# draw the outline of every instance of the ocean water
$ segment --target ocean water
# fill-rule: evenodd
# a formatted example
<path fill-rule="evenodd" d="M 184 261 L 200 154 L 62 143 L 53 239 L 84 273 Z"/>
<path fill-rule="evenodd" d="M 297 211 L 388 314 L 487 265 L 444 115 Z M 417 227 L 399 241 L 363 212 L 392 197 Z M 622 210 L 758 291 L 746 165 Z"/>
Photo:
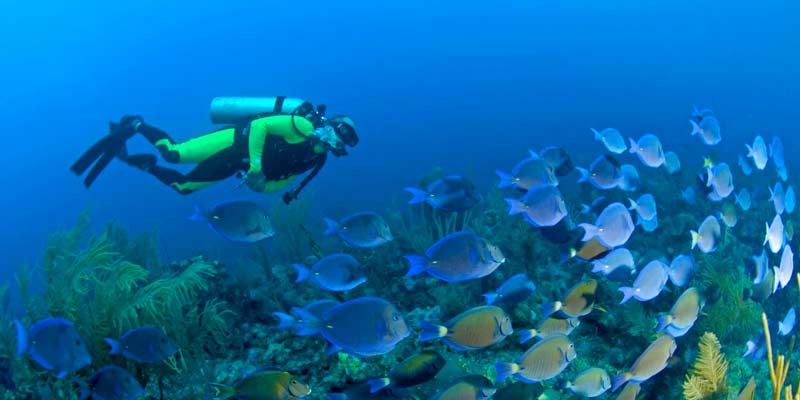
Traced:
<path fill-rule="evenodd" d="M 731 164 L 735 183 L 764 189 L 777 181 L 772 169 L 744 179 L 735 161 L 756 134 L 783 139 L 790 185 L 795 183 L 800 72 L 800 28 L 796 23 L 800 8 L 796 2 L 631 1 L 509 2 L 321 2 L 219 1 L 63 2 L 49 0 L 42 3 L 7 2 L 0 6 L 0 111 L 4 152 L 0 180 L 7 185 L 0 202 L 3 212 L 1 281 L 11 283 L 13 318 L 26 319 L 13 276 L 21 265 L 41 265 L 49 234 L 71 229 L 84 209 L 90 208 L 90 232 L 97 234 L 113 221 L 133 235 L 158 230 L 157 249 L 164 266 L 199 254 L 226 264 L 239 281 L 247 281 L 250 271 L 241 265 L 254 246 L 227 242 L 203 225 L 189 220 L 194 208 L 240 198 L 280 208 L 280 194 L 252 194 L 234 178 L 192 195 L 182 196 L 141 172 L 115 160 L 88 191 L 68 167 L 93 142 L 107 133 L 107 122 L 134 113 L 181 141 L 215 129 L 207 116 L 213 96 L 292 96 L 327 105 L 331 114 L 346 113 L 354 118 L 361 141 L 346 157 L 332 159 L 302 195 L 310 208 L 309 233 L 327 249 L 353 250 L 322 238 L 322 216 L 337 218 L 368 209 L 383 214 L 408 212 L 406 186 L 414 186 L 434 168 L 469 177 L 487 198 L 496 193 L 497 169 L 508 170 L 531 150 L 549 145 L 562 146 L 578 166 L 586 166 L 604 151 L 589 129 L 614 126 L 627 138 L 651 132 L 680 157 L 684 169 L 679 179 L 666 180 L 626 153 L 619 158 L 638 167 L 645 183 L 642 191 L 674 195 L 692 183 L 705 155 Z M 560 293 L 581 278 L 580 266 L 553 274 L 541 272 L 566 268 L 557 263 L 558 245 L 534 245 L 534 255 L 520 250 L 519 236 L 500 234 L 488 239 L 511 255 L 504 278 L 521 271 L 550 280 L 536 285 Z M 686 212 L 698 222 L 719 209 L 705 200 L 696 208 L 657 196 L 660 222 L 674 231 L 685 230 L 684 241 L 666 242 L 679 235 L 634 235 L 636 249 L 647 262 L 653 248 L 664 257 L 690 251 L 688 229 L 669 219 Z M 393 263 L 390 272 L 368 280 L 371 289 L 335 298 L 342 300 L 391 287 L 385 296 L 404 305 L 422 295 L 402 292 L 403 255 L 414 247 L 398 240 L 380 255 L 352 250 L 365 260 L 371 257 Z M 754 212 L 739 212 L 740 226 L 728 232 L 742 246 L 728 249 L 725 260 L 741 267 L 748 256 L 760 252 L 765 222 L 773 219 L 771 207 L 763 198 Z M 250 319 L 237 300 L 248 296 L 239 291 L 210 290 L 205 299 L 223 298 L 237 314 L 236 339 L 254 334 L 240 324 L 261 323 L 269 336 L 276 334 L 266 306 Z M 721 122 L 723 142 L 711 148 L 689 135 L 692 106 L 712 108 Z M 779 320 L 797 299 L 794 279 L 790 286 L 763 303 L 770 320 Z M 684 345 L 679 339 L 680 361 L 668 373 L 676 387 L 692 363 L 699 330 Z M 759 372 L 759 395 L 768 393 L 764 361 L 738 361 L 730 395 L 749 378 L 741 364 Z M 319 366 L 337 364 L 335 358 L 273 366 L 291 370 L 305 381 L 319 382 Z M 562 187 L 570 207 L 592 200 L 599 192 L 579 188 L 575 174 L 562 178 Z M 242 350 L 240 370 L 283 359 L 248 355 L 246 341 L 235 339 L 227 344 Z M 436 290 L 416 311 L 421 315 L 441 301 L 444 320 L 460 312 Z M 717 334 L 730 361 L 739 357 L 747 336 Z M 480 294 L 504 281 L 498 276 L 469 287 L 470 307 L 482 304 Z M 279 292 L 294 281 L 293 270 L 275 267 L 273 274 L 287 274 L 264 289 Z M 628 354 L 613 360 L 590 360 L 623 373 L 637 355 Z M 489 367 L 502 356 L 491 352 L 462 360 L 465 365 Z M 667 299 L 646 308 L 648 315 L 667 311 L 680 290 L 673 288 Z M 307 288 L 293 303 L 277 302 L 285 311 L 322 295 Z M 185 384 L 200 386 L 222 376 L 206 369 Z M 154 150 L 139 136 L 130 141 L 131 152 Z M 508 341 L 493 351 L 517 354 L 526 349 Z M 12 365 L 18 370 L 43 371 L 36 364 L 18 360 Z M 618 304 L 615 286 L 604 295 L 609 310 Z M 602 342 L 603 334 L 586 328 L 575 333 Z M 644 386 L 650 398 L 669 381 Z M 290 251 L 265 243 L 267 261 L 271 254 Z M 424 397 L 445 386 L 438 383 L 414 395 Z M 553 294 L 539 291 L 531 309 Z M 366 358 L 364 374 L 381 373 Z M 525 239 L 543 241 L 532 227 Z M 303 260 L 271 259 L 269 263 L 284 264 Z M 216 365 L 234 361 L 215 354 Z M 336 385 L 327 381 L 314 396 Z M 393 360 L 383 359 L 379 367 L 390 368 Z M 319 340 L 313 344 L 321 353 L 325 345 Z M 581 371 L 570 367 L 568 378 Z M 746 321 L 759 329 L 760 320 Z"/>

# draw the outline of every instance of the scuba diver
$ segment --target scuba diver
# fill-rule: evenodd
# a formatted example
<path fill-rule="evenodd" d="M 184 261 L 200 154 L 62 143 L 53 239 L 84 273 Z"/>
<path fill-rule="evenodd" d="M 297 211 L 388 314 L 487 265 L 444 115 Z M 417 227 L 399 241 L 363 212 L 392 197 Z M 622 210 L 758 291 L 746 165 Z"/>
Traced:
<path fill-rule="evenodd" d="M 83 183 L 88 188 L 107 165 L 115 158 L 152 175 L 181 194 L 189 194 L 233 176 L 239 177 L 251 189 L 258 192 L 272 192 L 282 190 L 299 175 L 311 171 L 295 188 L 284 193 L 283 200 L 287 205 L 297 197 L 302 189 L 315 177 L 326 161 L 328 152 L 338 157 L 347 155 L 347 147 L 354 147 L 359 141 L 352 119 L 346 116 L 325 117 L 326 106 L 320 104 L 316 109 L 308 102 L 297 98 L 276 97 L 272 98 L 214 98 L 210 112 L 212 123 L 229 125 L 183 142 L 176 142 L 165 132 L 144 122 L 140 116 L 123 116 L 118 123 L 110 122 L 110 133 L 91 147 L 72 165 L 71 170 L 79 176 L 92 166 Z M 184 173 L 158 165 L 155 154 L 128 154 L 126 141 L 139 133 L 156 147 L 164 160 L 171 163 L 197 164 L 189 173 Z"/>

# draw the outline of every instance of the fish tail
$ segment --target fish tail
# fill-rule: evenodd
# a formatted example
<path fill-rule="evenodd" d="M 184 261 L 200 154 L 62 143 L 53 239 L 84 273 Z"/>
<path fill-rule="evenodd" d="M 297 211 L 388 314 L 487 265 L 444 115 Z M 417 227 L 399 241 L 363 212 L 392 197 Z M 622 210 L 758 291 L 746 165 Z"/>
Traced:
<path fill-rule="evenodd" d="M 214 397 L 217 398 L 221 397 L 222 398 L 227 398 L 232 397 L 237 395 L 237 390 L 233 387 L 217 383 L 213 383 L 211 384 L 215 391 Z"/>
<path fill-rule="evenodd" d="M 327 227 L 324 233 L 326 236 L 335 234 L 339 232 L 341 228 L 339 223 L 336 221 L 330 218 L 324 217 L 324 218 L 325 223 L 326 221 Z"/>
<path fill-rule="evenodd" d="M 496 293 L 487 293 L 482 295 L 485 298 L 487 305 L 492 305 L 497 300 L 498 296 L 498 294 Z"/>
<path fill-rule="evenodd" d="M 366 382 L 370 387 L 370 393 L 374 393 L 390 385 L 391 383 L 391 379 L 387 377 L 376 379 L 371 379 Z"/>
<path fill-rule="evenodd" d="M 527 206 L 521 201 L 517 199 L 511 198 L 506 198 L 505 200 L 509 207 L 508 215 L 514 215 L 519 214 L 525 212 Z"/>
<path fill-rule="evenodd" d="M 544 303 L 542 307 L 543 308 L 542 313 L 542 318 L 546 318 L 553 314 L 562 308 L 562 303 L 559 301 L 554 301 L 556 302 L 552 302 Z"/>
<path fill-rule="evenodd" d="M 539 332 L 535 329 L 523 329 L 525 330 L 521 330 L 519 334 L 520 338 L 519 343 L 522 344 L 537 336 Z"/>
<path fill-rule="evenodd" d="M 414 196 L 408 201 L 408 204 L 417 204 L 425 201 L 429 194 L 425 191 L 417 188 L 411 187 L 407 187 L 404 189 Z"/>
<path fill-rule="evenodd" d="M 15 319 L 14 322 L 16 328 L 17 334 L 17 350 L 16 355 L 20 356 L 26 353 L 28 349 L 28 342 L 29 344 L 28 333 L 24 327 L 19 321 Z"/>
<path fill-rule="evenodd" d="M 634 210 L 638 208 L 638 205 L 635 200 L 631 199 L 629 199 L 629 201 L 630 205 L 628 209 L 630 210 Z"/>
<path fill-rule="evenodd" d="M 278 324 L 275 328 L 282 329 L 288 329 L 294 327 L 297 323 L 296 319 L 291 315 L 280 312 L 273 312 L 272 314 L 279 320 Z"/>
<path fill-rule="evenodd" d="M 639 150 L 638 144 L 637 143 L 633 138 L 629 138 L 630 145 L 629 152 L 630 153 L 637 153 Z"/>
<path fill-rule="evenodd" d="M 697 231 L 691 230 L 690 229 L 691 239 L 691 249 L 694 249 L 700 239 L 700 235 Z"/>
<path fill-rule="evenodd" d="M 520 371 L 520 366 L 515 363 L 496 363 L 495 365 L 497 382 L 502 383 L 510 377 Z"/>
<path fill-rule="evenodd" d="M 532 159 L 537 159 L 541 158 L 538 154 L 538 153 L 531 149 L 528 149 L 529 154 Z"/>
<path fill-rule="evenodd" d="M 585 204 L 581 204 L 581 209 L 580 213 L 583 214 L 588 214 L 591 212 L 591 208 L 589 205 Z"/>
<path fill-rule="evenodd" d="M 112 355 L 120 354 L 122 350 L 122 346 L 120 342 L 114 339 L 110 338 L 104 338 L 105 342 L 110 346 L 109 354 Z"/>
<path fill-rule="evenodd" d="M 91 393 L 91 390 L 86 382 L 82 379 L 76 378 L 72 378 L 73 382 L 78 386 L 80 394 L 79 396 L 80 400 L 83 400 L 88 399 Z"/>
<path fill-rule="evenodd" d="M 664 316 L 658 317 L 657 322 L 658 320 L 657 328 L 656 326 L 657 332 L 659 332 L 665 329 L 668 325 L 672 323 L 673 319 L 674 318 L 670 315 L 666 315 Z"/>
<path fill-rule="evenodd" d="M 427 270 L 429 261 L 427 257 L 419 255 L 407 255 L 403 257 L 410 263 L 410 268 L 406 275 L 407 276 L 413 276 L 421 273 Z"/>
<path fill-rule="evenodd" d="M 779 321 L 778 332 L 780 335 L 785 336 L 789 333 L 782 333 L 785 332 L 786 327 L 782 321 Z"/>
<path fill-rule="evenodd" d="M 632 376 L 633 375 L 629 372 L 625 372 L 627 373 L 620 374 L 614 377 L 613 380 L 612 391 L 616 391 L 617 390 L 629 380 Z"/>
<path fill-rule="evenodd" d="M 577 255 L 577 250 L 574 248 L 570 248 L 566 250 L 561 250 L 559 254 L 559 263 L 562 264 L 566 263 L 568 261 L 573 258 Z"/>
<path fill-rule="evenodd" d="M 692 132 L 689 134 L 693 136 L 701 132 L 699 125 L 693 120 L 689 119 L 691 120 L 689 120 L 692 125 Z"/>
<path fill-rule="evenodd" d="M 602 136 L 596 129 L 592 128 L 590 128 L 594 135 L 594 139 L 597 141 L 601 141 L 602 140 Z"/>
<path fill-rule="evenodd" d="M 499 188 L 503 188 L 511 186 L 513 182 L 513 178 L 510 174 L 505 172 L 501 170 L 495 170 L 496 174 L 499 176 L 500 180 L 501 181 L 497 184 Z"/>
<path fill-rule="evenodd" d="M 448 330 L 445 326 L 438 325 L 425 321 L 421 321 L 420 323 L 422 330 L 420 334 L 419 341 L 427 341 L 437 339 L 445 336 L 448 334 Z"/>
<path fill-rule="evenodd" d="M 206 221 L 207 219 L 206 214 L 202 208 L 199 204 L 195 204 L 194 207 L 194 214 L 192 214 L 189 218 L 189 220 L 194 221 Z"/>
<path fill-rule="evenodd" d="M 745 144 L 746 147 L 748 152 L 747 157 L 752 158 L 754 157 L 754 149 L 749 144 Z"/>
<path fill-rule="evenodd" d="M 576 167 L 576 169 L 581 175 L 578 180 L 579 181 L 576 182 L 581 183 L 589 181 L 590 177 L 590 174 L 588 170 L 584 168 L 580 167 Z"/>
<path fill-rule="evenodd" d="M 298 274 L 298 276 L 295 281 L 295 283 L 299 283 L 309 279 L 311 275 L 311 270 L 308 268 L 300 264 L 293 264 L 293 266 L 296 270 Z"/>
<path fill-rule="evenodd" d="M 296 334 L 299 336 L 309 336 L 318 334 L 323 326 L 323 321 L 305 309 L 297 308 L 292 309 L 297 315 L 297 319 L 299 323 L 298 331 Z"/>
<path fill-rule="evenodd" d="M 578 226 L 584 229 L 584 235 L 582 239 L 583 242 L 588 241 L 592 239 L 593 237 L 597 236 L 598 230 L 598 228 L 594 225 L 586 223 L 582 223 L 578 225 Z"/>
<path fill-rule="evenodd" d="M 624 296 L 620 304 L 623 304 L 630 300 L 633 296 L 634 292 L 634 288 L 630 287 L 620 287 L 618 290 L 622 292 Z"/>
<path fill-rule="evenodd" d="M 769 222 L 765 223 L 766 227 L 766 233 L 764 241 L 762 245 L 766 245 L 769 239 Z"/>

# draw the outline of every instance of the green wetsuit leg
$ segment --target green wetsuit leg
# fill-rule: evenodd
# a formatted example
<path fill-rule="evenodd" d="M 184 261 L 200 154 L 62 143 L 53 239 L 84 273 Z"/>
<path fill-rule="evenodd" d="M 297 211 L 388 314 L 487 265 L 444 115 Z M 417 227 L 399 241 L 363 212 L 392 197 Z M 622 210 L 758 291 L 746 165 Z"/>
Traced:
<path fill-rule="evenodd" d="M 165 160 L 172 163 L 201 163 L 218 153 L 234 145 L 235 139 L 235 128 L 226 128 L 211 132 L 188 140 L 184 142 L 177 143 L 172 140 L 167 133 L 155 127 L 146 124 L 139 127 L 138 132 L 142 134 L 145 138 L 157 148 Z"/>
<path fill-rule="evenodd" d="M 247 171 L 248 165 L 246 161 L 246 149 L 234 145 L 217 153 L 200 163 L 192 170 L 185 174 L 175 170 L 156 165 L 146 169 L 146 171 L 181 194 L 189 194 L 235 175 L 238 171 Z"/>

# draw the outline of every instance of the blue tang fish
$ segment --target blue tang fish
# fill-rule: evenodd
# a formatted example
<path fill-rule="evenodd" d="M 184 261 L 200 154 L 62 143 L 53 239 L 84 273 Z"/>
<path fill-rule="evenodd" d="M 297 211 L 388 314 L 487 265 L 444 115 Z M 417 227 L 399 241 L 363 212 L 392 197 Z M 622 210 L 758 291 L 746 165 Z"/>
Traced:
<path fill-rule="evenodd" d="M 481 200 L 481 196 L 476 193 L 474 184 L 464 177 L 455 175 L 442 178 L 430 183 L 424 190 L 418 188 L 410 187 L 404 189 L 414 196 L 409 200 L 409 204 L 415 204 L 426 202 L 435 209 L 447 212 L 465 211 L 471 208 Z"/>
<path fill-rule="evenodd" d="M 623 153 L 628 149 L 621 134 L 617 129 L 611 128 L 606 128 L 599 132 L 592 128 L 591 130 L 594 135 L 594 139 L 603 143 L 607 150 L 613 153 L 618 154 Z"/>
<path fill-rule="evenodd" d="M 497 305 L 514 305 L 526 300 L 536 288 L 535 284 L 530 279 L 526 274 L 522 273 L 513 276 L 506 281 L 493 293 L 488 293 L 483 295 L 488 305 L 496 304 Z"/>
<path fill-rule="evenodd" d="M 335 300 L 325 299 L 327 300 L 319 300 L 312 302 L 301 308 L 297 307 L 293 307 L 291 311 L 291 315 L 279 312 L 275 312 L 271 313 L 280 321 L 276 327 L 279 329 L 289 329 L 294 330 L 296 334 L 302 330 L 302 323 L 299 319 L 300 310 L 310 313 L 318 318 L 326 311 L 341 303 Z"/>
<path fill-rule="evenodd" d="M 640 177 L 637 170 L 633 165 L 629 164 L 624 164 L 620 167 L 620 171 L 622 178 L 619 187 L 621 190 L 630 192 L 639 190 L 642 185 Z"/>
<path fill-rule="evenodd" d="M 520 200 L 513 198 L 506 198 L 505 200 L 509 206 L 509 215 L 522 214 L 527 222 L 536 227 L 549 227 L 558 224 L 568 213 L 565 203 L 559 190 L 554 186 L 547 184 L 541 184 L 533 187 Z"/>
<path fill-rule="evenodd" d="M 386 300 L 375 297 L 360 297 L 342 303 L 328 310 L 318 317 L 302 309 L 297 310 L 304 328 L 297 334 L 306 335 L 321 334 L 331 345 L 327 351 L 331 354 L 340 350 L 359 357 L 375 356 L 387 353 L 411 333 L 402 315 L 395 306 Z"/>
<path fill-rule="evenodd" d="M 779 334 L 783 336 L 787 336 L 791 333 L 795 326 L 796 322 L 796 312 L 793 306 L 787 313 L 783 320 L 779 322 Z"/>
<path fill-rule="evenodd" d="M 611 204 L 605 208 L 598 217 L 594 225 L 586 223 L 578 224 L 585 232 L 582 241 L 588 241 L 595 237 L 605 246 L 612 249 L 623 245 L 628 241 L 635 228 L 630 214 L 623 204 L 617 202 Z"/>
<path fill-rule="evenodd" d="M 665 161 L 665 155 L 660 141 L 657 136 L 650 134 L 645 134 L 636 141 L 630 137 L 630 147 L 629 152 L 637 155 L 642 163 L 650 167 L 656 168 L 661 166 Z"/>
<path fill-rule="evenodd" d="M 73 324 L 64 318 L 52 317 L 37 322 L 31 326 L 28 332 L 18 320 L 14 321 L 17 332 L 17 356 L 29 353 L 32 359 L 45 369 L 56 372 L 59 379 L 90 364 L 92 359 L 86 344 Z"/>
<path fill-rule="evenodd" d="M 410 255 L 404 256 L 411 266 L 406 276 L 412 276 L 424 272 L 439 279 L 450 282 L 457 282 L 480 278 L 490 274 L 506 260 L 499 248 L 495 246 L 471 231 L 458 231 L 446 236 L 429 248 L 424 256 L 418 255 Z"/>
<path fill-rule="evenodd" d="M 531 156 L 523 160 L 516 165 L 509 174 L 501 170 L 495 170 L 500 179 L 498 186 L 500 188 L 513 187 L 525 191 L 539 184 L 550 184 L 554 186 L 558 186 L 558 180 L 553 170 L 548 163 L 532 150 L 529 150 Z"/>
<path fill-rule="evenodd" d="M 738 160 L 738 164 L 741 168 L 743 173 L 746 177 L 751 175 L 753 170 L 753 166 L 751 162 L 746 158 L 744 156 L 740 155 Z"/>
<path fill-rule="evenodd" d="M 93 374 L 89 379 L 88 383 L 77 379 L 81 393 L 80 397 L 82 400 L 90 397 L 96 400 L 135 400 L 144 395 L 144 389 L 133 376 L 127 371 L 119 367 L 111 365 L 103 368 Z"/>
<path fill-rule="evenodd" d="M 623 179 L 621 170 L 621 166 L 618 161 L 609 155 L 603 154 L 594 160 L 590 165 L 588 169 L 578 167 L 577 170 L 581 173 L 581 177 L 578 182 L 588 182 L 598 189 L 602 190 L 606 190 L 618 187 Z"/>
<path fill-rule="evenodd" d="M 392 234 L 388 225 L 382 216 L 373 212 L 360 212 L 346 217 L 338 222 L 329 218 L 324 218 L 328 226 L 324 235 L 330 235 L 337 234 L 350 245 L 363 248 L 370 248 L 379 246 L 393 240 Z"/>
<path fill-rule="evenodd" d="M 195 214 L 191 216 L 189 220 L 207 222 L 212 229 L 220 236 L 231 241 L 251 243 L 266 239 L 274 235 L 275 233 L 269 217 L 264 209 L 257 204 L 249 201 L 232 201 L 218 204 L 208 211 L 204 210 L 198 206 L 195 207 Z"/>
<path fill-rule="evenodd" d="M 163 361 L 177 352 L 177 348 L 174 344 L 161 329 L 150 326 L 131 329 L 118 340 L 107 338 L 105 340 L 110 346 L 110 354 L 121 354 L 127 358 L 138 362 L 151 363 L 158 363 Z"/>
<path fill-rule="evenodd" d="M 298 271 L 297 283 L 309 280 L 321 288 L 330 291 L 345 291 L 350 290 L 367 281 L 362 265 L 355 258 L 347 254 L 337 253 L 326 256 L 314 264 L 310 269 L 300 264 L 294 264 L 294 268 Z"/>
<path fill-rule="evenodd" d="M 657 260 L 653 260 L 642 269 L 635 280 L 632 287 L 619 287 L 624 296 L 620 304 L 624 304 L 632 298 L 642 302 L 652 300 L 660 294 L 668 279 L 669 273 L 669 267 L 661 261 Z"/>

